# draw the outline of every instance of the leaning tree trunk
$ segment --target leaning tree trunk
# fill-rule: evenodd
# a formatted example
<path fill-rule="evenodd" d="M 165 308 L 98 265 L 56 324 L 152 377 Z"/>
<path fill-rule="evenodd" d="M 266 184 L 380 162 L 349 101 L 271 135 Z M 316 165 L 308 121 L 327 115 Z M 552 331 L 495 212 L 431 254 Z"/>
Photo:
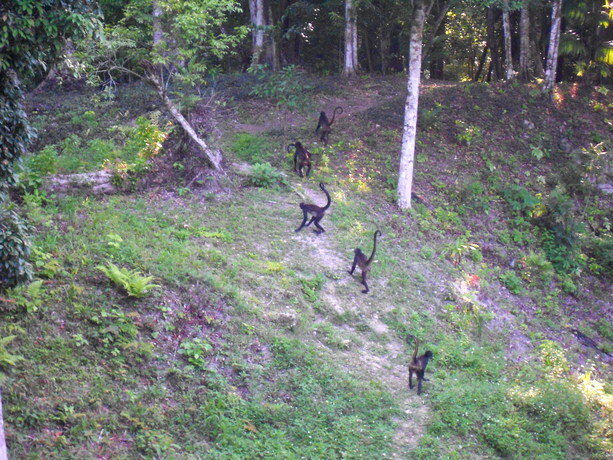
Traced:
<path fill-rule="evenodd" d="M 519 70 L 520 78 L 524 81 L 528 81 L 530 76 L 529 68 L 530 46 L 530 28 L 529 5 L 529 1 L 525 0 L 521 9 L 520 18 L 520 45 Z"/>
<path fill-rule="evenodd" d="M 357 57 L 357 12 L 352 0 L 346 0 L 345 5 L 345 28 L 344 63 L 343 74 L 346 76 L 351 76 L 356 74 L 358 66 Z"/>
<path fill-rule="evenodd" d="M 221 167 L 222 159 L 221 151 L 214 151 L 200 138 L 191 125 L 185 118 L 169 97 L 162 83 L 157 76 L 152 73 L 148 73 L 146 78 L 149 83 L 155 88 L 166 107 L 184 131 L 200 148 L 213 168 L 218 171 L 223 172 L 222 165 Z"/>
<path fill-rule="evenodd" d="M 505 55 L 504 59 L 505 73 L 505 80 L 511 80 L 514 75 L 513 63 L 512 58 L 511 31 L 509 13 L 509 9 L 508 0 L 503 0 L 502 20 L 503 26 L 504 49 Z"/>
<path fill-rule="evenodd" d="M 551 17 L 551 27 L 544 82 L 543 91 L 548 92 L 552 92 L 555 82 L 558 60 L 558 54 L 560 37 L 561 17 L 561 12 L 562 0 L 554 0 Z"/>
<path fill-rule="evenodd" d="M 398 187 L 398 204 L 401 209 L 407 209 L 411 207 L 411 196 L 413 176 L 414 157 L 416 138 L 416 131 L 418 111 L 420 76 L 421 78 L 421 63 L 423 40 L 423 30 L 426 16 L 423 0 L 415 0 L 413 16 L 410 33 L 410 43 L 409 72 L 407 85 L 408 93 L 405 105 L 404 125 L 399 172 Z"/>

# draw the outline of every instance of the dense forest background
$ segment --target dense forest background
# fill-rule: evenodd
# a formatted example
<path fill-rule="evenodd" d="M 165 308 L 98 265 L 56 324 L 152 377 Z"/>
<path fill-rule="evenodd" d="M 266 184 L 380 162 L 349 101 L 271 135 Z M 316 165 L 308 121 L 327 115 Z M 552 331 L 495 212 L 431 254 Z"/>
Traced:
<path fill-rule="evenodd" d="M 610 377 L 613 348 L 611 285 L 613 272 L 611 134 L 612 5 L 605 1 L 445 1 L 101 0 L 10 0 L 0 3 L 0 423 L 0 458 L 69 458 L 611 458 L 613 401 Z M 416 343 L 433 352 L 422 394 L 408 387 L 408 367 Z M 326 232 L 295 231 L 303 217 L 299 203 L 325 204 L 322 182 L 332 202 L 321 222 Z M 349 275 L 356 247 L 370 256 L 376 229 L 381 232 L 368 281 L 371 291 L 363 295 L 359 272 Z M 308 148 L 313 170 L 304 178 L 294 168 L 296 141 Z M 314 131 L 322 109 L 330 116 L 339 106 L 327 143 Z"/>

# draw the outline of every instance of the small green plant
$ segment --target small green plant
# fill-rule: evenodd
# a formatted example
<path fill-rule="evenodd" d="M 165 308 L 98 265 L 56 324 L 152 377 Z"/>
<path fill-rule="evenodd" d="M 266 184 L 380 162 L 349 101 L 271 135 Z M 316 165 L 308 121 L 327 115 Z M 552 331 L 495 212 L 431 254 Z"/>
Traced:
<path fill-rule="evenodd" d="M 502 196 L 512 209 L 512 211 L 518 214 L 531 215 L 533 209 L 540 204 L 540 200 L 534 196 L 524 187 L 517 185 L 512 185 L 509 187 L 504 189 L 500 192 Z"/>
<path fill-rule="evenodd" d="M 454 265 L 459 265 L 459 264 L 464 256 L 468 255 L 472 260 L 477 262 L 482 260 L 482 255 L 479 249 L 479 245 L 467 241 L 467 237 L 464 236 L 457 239 L 453 242 L 447 245 L 443 251 L 443 254 L 447 256 L 451 260 Z M 473 255 L 474 251 L 478 253 L 478 255 Z"/>
<path fill-rule="evenodd" d="M 522 290 L 522 283 L 520 278 L 512 271 L 506 271 L 505 273 L 501 274 L 499 278 L 500 280 L 510 292 L 516 295 L 520 294 Z"/>
<path fill-rule="evenodd" d="M 455 123 L 458 129 L 458 133 L 456 135 L 456 140 L 462 145 L 469 146 L 475 143 L 480 141 L 482 138 L 482 133 L 481 128 L 475 125 L 471 125 L 464 122 L 460 120 L 456 120 Z"/>
<path fill-rule="evenodd" d="M 85 112 L 81 115 L 76 115 L 72 117 L 71 122 L 73 124 L 82 126 L 89 130 L 93 130 L 98 126 L 99 122 L 95 112 L 90 110 Z"/>
<path fill-rule="evenodd" d="M 15 366 L 19 361 L 23 361 L 24 359 L 22 356 L 9 353 L 6 347 L 11 342 L 17 337 L 13 335 L 1 338 L 0 339 L 0 368 L 7 368 L 10 366 Z"/>
<path fill-rule="evenodd" d="M 248 184 L 257 187 L 271 188 L 276 186 L 281 183 L 281 184 L 286 182 L 281 172 L 267 162 L 265 163 L 257 163 L 252 166 L 248 179 Z"/>
<path fill-rule="evenodd" d="M 155 279 L 151 276 L 144 276 L 136 270 L 131 270 L 119 267 L 108 261 L 106 266 L 100 265 L 96 267 L 101 271 L 114 283 L 125 290 L 129 297 L 130 296 L 139 298 L 146 297 L 152 289 L 159 287 L 159 285 L 150 283 Z"/>
<path fill-rule="evenodd" d="M 538 280 L 542 283 L 547 284 L 552 280 L 555 272 L 552 264 L 547 259 L 543 253 L 539 252 L 530 251 L 527 256 L 523 257 L 520 261 L 520 265 L 522 266 L 521 277 L 528 282 L 534 282 Z"/>
<path fill-rule="evenodd" d="M 182 342 L 178 352 L 186 358 L 189 363 L 199 368 L 204 368 L 206 364 L 205 356 L 213 349 L 212 345 L 206 340 L 199 338 L 192 339 L 188 339 Z"/>

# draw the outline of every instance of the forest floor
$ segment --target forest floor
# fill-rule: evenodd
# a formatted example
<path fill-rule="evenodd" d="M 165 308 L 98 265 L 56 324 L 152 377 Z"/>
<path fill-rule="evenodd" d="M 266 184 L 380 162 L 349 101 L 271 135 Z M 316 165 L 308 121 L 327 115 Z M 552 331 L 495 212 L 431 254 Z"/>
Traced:
<path fill-rule="evenodd" d="M 427 83 L 423 86 L 415 171 L 415 190 L 421 201 L 405 214 L 393 204 L 404 104 L 404 77 L 364 78 L 343 86 L 331 79 L 307 80 L 296 110 L 244 94 L 249 85 L 218 84 L 219 106 L 194 109 L 191 119 L 224 147 L 228 176 L 212 175 L 193 152 L 178 152 L 176 135 L 135 190 L 108 197 L 48 197 L 30 189 L 21 201 L 36 229 L 34 254 L 38 283 L 8 293 L 12 303 L 0 303 L 0 336 L 16 335 L 8 350 L 25 358 L 3 378 L 8 445 L 14 457 L 115 458 L 119 457 L 298 458 L 492 458 L 500 457 L 605 458 L 612 450 L 606 436 L 613 408 L 609 378 L 612 346 L 610 272 L 592 251 L 574 277 L 556 272 L 542 254 L 541 231 L 525 211 L 550 192 L 557 173 L 575 160 L 564 144 L 579 152 L 608 139 L 608 107 L 603 93 L 562 86 L 557 92 L 555 105 L 541 99 L 533 86 Z M 30 168 L 63 173 L 94 171 L 106 160 L 131 162 L 136 116 L 147 115 L 164 127 L 154 95 L 139 85 L 123 88 L 112 101 L 86 88 L 31 94 L 27 108 L 40 132 Z M 159 287 L 143 298 L 130 297 L 110 282 L 99 266 L 110 263 L 154 276 Z M 408 389 L 409 334 L 435 353 L 422 396 Z M 576 195 L 572 195 L 582 219 L 606 235 L 611 198 L 604 194 Z M 309 227 L 294 233 L 302 218 L 298 202 L 325 203 L 318 182 L 325 182 L 333 202 L 321 223 L 327 232 L 316 236 Z M 369 281 L 371 292 L 362 295 L 358 269 L 352 278 L 348 273 L 356 246 L 369 255 L 375 228 L 383 232 Z M 311 178 L 294 175 L 286 145 L 300 139 L 315 156 Z M 339 104 L 344 110 L 334 125 L 329 147 L 320 144 L 313 132 L 320 109 L 330 112 Z M 605 352 L 587 346 L 571 325 Z"/>

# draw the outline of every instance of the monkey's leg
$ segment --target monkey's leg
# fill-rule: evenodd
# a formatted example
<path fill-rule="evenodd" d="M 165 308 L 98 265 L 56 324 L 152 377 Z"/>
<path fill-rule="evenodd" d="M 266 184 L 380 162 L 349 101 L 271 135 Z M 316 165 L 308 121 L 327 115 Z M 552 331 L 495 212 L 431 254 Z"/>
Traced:
<path fill-rule="evenodd" d="M 298 229 L 295 230 L 295 232 L 297 232 L 301 230 L 304 226 L 308 216 L 307 215 L 307 211 L 305 210 L 303 210 L 303 220 L 301 224 Z"/>
<path fill-rule="evenodd" d="M 412 389 L 413 389 L 413 378 L 412 380 L 413 374 L 413 372 L 410 368 L 409 371 L 409 388 Z"/>
<path fill-rule="evenodd" d="M 315 220 L 315 216 L 313 216 L 310 220 L 305 226 L 307 227 L 311 225 L 314 221 Z"/>
<path fill-rule="evenodd" d="M 306 175 L 308 177 L 310 173 L 311 169 L 311 165 L 310 162 L 307 166 L 307 170 Z"/>
<path fill-rule="evenodd" d="M 321 233 L 325 232 L 324 228 L 319 224 L 320 220 L 324 217 L 322 216 L 317 219 L 314 220 L 314 225 L 320 230 L 318 231 L 314 231 L 317 233 Z"/>
<path fill-rule="evenodd" d="M 418 385 L 417 394 L 420 395 L 422 391 L 422 381 L 423 377 L 422 376 L 418 371 L 417 375 Z"/>
<path fill-rule="evenodd" d="M 364 271 L 362 271 L 362 284 L 365 286 L 365 290 L 362 291 L 362 293 L 367 293 L 369 292 L 369 288 L 366 279 L 366 272 Z"/>

